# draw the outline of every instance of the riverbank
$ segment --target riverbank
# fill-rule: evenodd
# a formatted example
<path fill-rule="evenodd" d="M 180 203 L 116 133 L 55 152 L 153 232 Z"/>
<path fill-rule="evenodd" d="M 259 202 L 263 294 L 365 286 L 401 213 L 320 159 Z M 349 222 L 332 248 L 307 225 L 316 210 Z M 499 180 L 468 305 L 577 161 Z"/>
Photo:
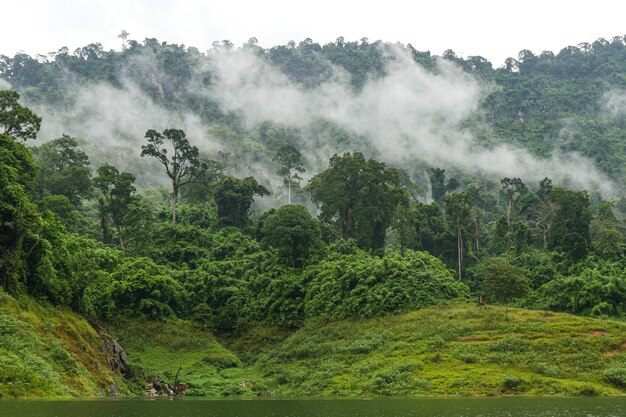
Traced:
<path fill-rule="evenodd" d="M 0 394 L 4 397 L 84 397 L 145 395 L 147 384 L 155 375 L 172 384 L 178 371 L 178 381 L 187 385 L 186 396 L 361 397 L 388 396 L 611 395 L 626 396 L 623 371 L 626 367 L 626 323 L 612 320 L 593 319 L 548 312 L 460 303 L 424 309 L 396 316 L 332 323 L 312 323 L 298 330 L 257 327 L 238 334 L 217 335 L 185 321 L 156 322 L 134 321 L 107 328 L 108 335 L 118 342 L 131 365 L 126 369 L 119 369 L 120 354 L 83 318 L 68 310 L 60 310 L 31 299 L 16 300 L 2 292 L 0 299 Z"/>
<path fill-rule="evenodd" d="M 396 316 L 365 320 L 312 324 L 292 332 L 272 328 L 252 328 L 242 334 L 214 337 L 198 329 L 192 329 L 188 323 L 136 324 L 112 331 L 128 350 L 130 360 L 145 368 L 147 373 L 172 375 L 182 363 L 181 378 L 191 386 L 190 395 L 242 395 L 313 396 L 408 396 L 431 395 L 487 396 L 496 395 L 626 395 L 624 388 L 610 379 L 611 371 L 626 368 L 626 323 L 609 320 L 593 319 L 549 312 L 489 306 L 478 307 L 463 303 L 429 308 Z M 144 343 L 150 334 L 159 336 L 154 347 Z"/>

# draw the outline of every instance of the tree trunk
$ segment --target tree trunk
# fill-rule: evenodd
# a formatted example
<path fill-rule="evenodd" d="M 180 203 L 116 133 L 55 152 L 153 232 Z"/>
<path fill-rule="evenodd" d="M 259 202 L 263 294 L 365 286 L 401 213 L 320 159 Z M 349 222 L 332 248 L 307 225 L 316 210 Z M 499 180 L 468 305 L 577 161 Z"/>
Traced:
<path fill-rule="evenodd" d="M 99 206 L 100 204 L 100 223 L 102 231 L 102 240 L 104 244 L 106 244 L 110 243 L 110 237 L 108 225 L 107 220 L 107 216 L 104 204 L 102 200 L 101 200 Z"/>
<path fill-rule="evenodd" d="M 173 187 L 172 212 L 172 224 L 176 226 L 177 220 L 177 204 L 178 188 L 175 184 Z"/>
<path fill-rule="evenodd" d="M 475 228 L 474 243 L 476 254 L 480 253 L 479 252 L 479 227 L 478 218 L 476 215 L 474 218 Z"/>
<path fill-rule="evenodd" d="M 347 220 L 346 229 L 344 234 L 344 238 L 346 238 L 346 239 L 350 237 L 352 232 L 352 209 L 350 208 L 348 209 Z"/>
<path fill-rule="evenodd" d="M 510 216 L 512 205 L 512 198 L 509 198 L 508 204 L 507 217 L 507 225 L 510 229 Z"/>
<path fill-rule="evenodd" d="M 117 229 L 120 245 L 120 246 L 123 252 L 125 250 L 124 245 L 123 235 L 122 232 L 122 228 L 118 226 Z"/>
<path fill-rule="evenodd" d="M 288 204 L 291 204 L 291 175 L 289 175 L 288 178 Z"/>

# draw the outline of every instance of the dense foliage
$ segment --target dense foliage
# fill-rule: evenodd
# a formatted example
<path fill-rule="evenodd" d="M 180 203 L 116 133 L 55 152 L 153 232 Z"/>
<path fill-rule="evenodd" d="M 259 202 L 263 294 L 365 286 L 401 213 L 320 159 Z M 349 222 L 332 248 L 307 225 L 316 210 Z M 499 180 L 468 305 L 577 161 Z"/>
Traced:
<path fill-rule="evenodd" d="M 298 150 L 298 132 L 268 122 L 246 127 L 236 115 L 221 111 L 210 99 L 179 94 L 202 55 L 195 49 L 148 40 L 141 44 L 133 41 L 121 52 L 103 50 L 97 43 L 70 53 L 64 49 L 44 63 L 22 54 L 0 59 L 0 74 L 34 103 L 46 101 L 67 105 L 60 73 L 73 72 L 78 83 L 100 81 L 121 85 L 117 69 L 150 50 L 162 67 L 164 79 L 157 83 L 129 74 L 161 105 L 173 111 L 187 106 L 212 125 L 210 133 L 241 147 L 241 154 L 201 152 L 181 129 L 147 130 L 145 146 L 128 151 L 150 157 L 169 190 L 134 184 L 142 172 L 124 172 L 111 161 L 94 167 L 79 139 L 66 135 L 31 148 L 22 142 L 36 137 L 41 121 L 12 91 L 0 91 L 0 222 L 0 285 L 13 295 L 30 294 L 74 309 L 91 319 L 118 323 L 135 316 L 153 319 L 186 318 L 215 331 L 234 331 L 255 324 L 297 327 L 309 321 L 390 315 L 454 299 L 483 296 L 486 302 L 507 303 L 593 315 L 624 316 L 626 295 L 624 201 L 606 201 L 594 191 L 572 190 L 547 178 L 537 184 L 525 184 L 521 178 L 486 179 L 458 171 L 448 177 L 442 167 L 430 167 L 421 178 L 376 159 L 355 145 L 359 140 L 327 121 L 317 121 L 318 134 L 332 136 L 341 151 L 300 188 L 307 155 Z M 626 48 L 622 38 L 536 57 L 527 50 L 497 70 L 480 57 L 458 58 L 450 51 L 443 56 L 467 71 L 501 85 L 484 101 L 484 114 L 493 119 L 494 141 L 520 140 L 542 155 L 559 118 L 570 117 L 584 127 L 563 146 L 593 157 L 600 167 L 620 182 L 626 178 L 623 116 L 603 120 L 586 99 L 600 94 L 594 86 L 607 79 L 620 88 L 626 87 Z M 262 51 L 254 43 L 246 44 L 304 86 L 314 86 L 328 75 L 328 64 L 342 66 L 350 75 L 355 91 L 383 70 L 380 44 L 339 42 L 322 46 L 309 41 Z M 285 182 L 288 202 L 300 202 L 262 211 L 254 199 L 277 191 L 253 177 L 233 177 L 256 151 L 272 154 L 272 168 Z M 432 71 L 435 58 L 409 48 L 415 60 Z M 216 45 L 216 54 L 228 45 Z"/>

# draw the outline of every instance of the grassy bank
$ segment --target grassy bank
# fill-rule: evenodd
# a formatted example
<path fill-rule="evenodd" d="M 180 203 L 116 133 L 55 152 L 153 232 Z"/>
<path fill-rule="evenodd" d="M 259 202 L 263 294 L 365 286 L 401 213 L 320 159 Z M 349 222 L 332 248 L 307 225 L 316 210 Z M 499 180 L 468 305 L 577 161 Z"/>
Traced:
<path fill-rule="evenodd" d="M 626 369 L 626 323 L 585 318 L 564 314 L 498 307 L 456 304 L 425 309 L 397 316 L 365 320 L 311 324 L 293 333 L 273 328 L 252 328 L 243 334 L 223 336 L 216 339 L 208 332 L 185 323 L 137 323 L 114 331 L 133 361 L 146 369 L 146 375 L 159 374 L 171 378 L 181 365 L 181 378 L 191 385 L 190 393 L 198 395 L 266 395 L 273 392 L 280 396 L 357 396 L 414 395 L 625 395 L 626 391 L 619 381 L 620 370 Z M 251 381 L 252 387 L 240 387 L 244 381 Z"/>
<path fill-rule="evenodd" d="M 17 300 L 0 290 L 0 397 L 96 397 L 110 395 L 109 388 L 114 383 L 121 395 L 130 395 L 131 391 L 123 377 L 109 368 L 107 354 L 102 337 L 86 320 L 68 309 L 59 309 L 45 303 L 41 303 L 27 297 Z"/>
<path fill-rule="evenodd" d="M 187 395 L 206 396 L 242 395 L 311 396 L 521 395 L 626 395 L 626 322 L 584 318 L 565 314 L 490 306 L 480 307 L 469 304 L 454 304 L 424 309 L 397 316 L 333 323 L 312 323 L 297 331 L 258 327 L 249 329 L 242 334 L 213 336 L 211 332 L 183 321 L 156 322 L 134 321 L 108 329 L 127 352 L 131 363 L 144 369 L 146 381 L 157 374 L 171 383 L 180 367 L 180 380 L 191 385 Z M 122 395 L 132 395 L 132 388 L 123 377 L 109 370 L 101 336 L 83 318 L 68 310 L 59 309 L 28 299 L 18 301 L 0 292 L 0 395 L 7 397 L 32 397 L 105 396 L 111 384 L 116 383 Z"/>

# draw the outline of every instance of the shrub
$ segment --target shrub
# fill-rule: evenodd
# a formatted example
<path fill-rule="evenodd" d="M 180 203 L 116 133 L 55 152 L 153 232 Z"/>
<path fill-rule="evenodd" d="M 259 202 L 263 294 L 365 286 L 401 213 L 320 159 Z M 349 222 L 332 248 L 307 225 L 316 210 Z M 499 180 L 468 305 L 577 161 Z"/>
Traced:
<path fill-rule="evenodd" d="M 503 379 L 503 386 L 508 389 L 512 390 L 520 388 L 526 381 L 523 379 L 515 375 L 505 375 Z"/>
<path fill-rule="evenodd" d="M 482 279 L 482 290 L 487 299 L 491 299 L 501 303 L 504 303 L 512 299 L 519 298 L 527 294 L 530 288 L 530 281 L 525 277 L 520 269 L 510 264 L 506 259 L 500 258 L 488 258 L 473 267 L 473 274 Z"/>
<path fill-rule="evenodd" d="M 621 387 L 626 387 L 626 366 L 615 368 L 609 368 L 603 372 L 603 378 L 608 382 Z"/>
<path fill-rule="evenodd" d="M 405 256 L 394 254 L 381 259 L 366 254 L 362 252 L 348 255 L 334 255 L 307 270 L 306 275 L 311 279 L 305 301 L 305 316 L 309 319 L 320 318 L 338 320 L 356 317 L 368 317 L 384 314 L 394 314 L 439 303 L 443 301 L 464 296 L 469 292 L 467 286 L 454 280 L 451 274 L 440 260 L 424 252 L 407 251 Z"/>
<path fill-rule="evenodd" d="M 581 272 L 573 276 L 558 278 L 539 288 L 539 295 L 544 304 L 549 308 L 580 314 L 593 315 L 605 315 L 622 316 L 626 314 L 626 307 L 623 301 L 626 297 L 626 280 L 623 267 L 616 265 L 612 267 L 600 264 L 586 266 Z"/>

